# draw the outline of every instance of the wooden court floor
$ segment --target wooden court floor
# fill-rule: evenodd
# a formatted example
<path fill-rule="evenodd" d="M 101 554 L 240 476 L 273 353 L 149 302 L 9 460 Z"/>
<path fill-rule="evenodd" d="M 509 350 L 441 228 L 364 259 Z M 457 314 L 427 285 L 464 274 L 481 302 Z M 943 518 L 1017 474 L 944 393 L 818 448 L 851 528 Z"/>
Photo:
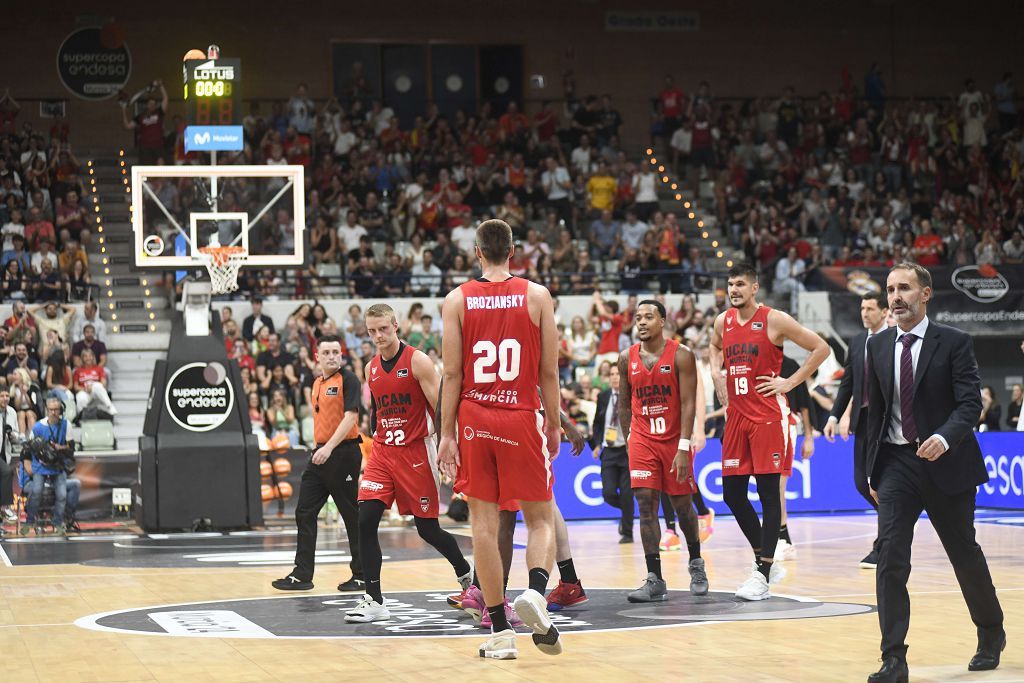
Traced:
<path fill-rule="evenodd" d="M 519 638 L 520 659 L 500 662 L 478 659 L 475 648 L 484 636 L 465 637 L 251 638 L 162 636 L 85 629 L 74 622 L 90 615 L 151 606 L 260 598 L 291 600 L 268 585 L 288 570 L 278 566 L 117 567 L 80 564 L 0 565 L 0 681 L 410 681 L 588 681 L 680 680 L 695 681 L 862 681 L 878 667 L 878 616 L 862 607 L 845 616 L 695 622 L 634 630 L 566 631 L 564 655 L 550 658 L 535 650 L 527 635 Z M 998 671 L 970 674 L 965 667 L 975 648 L 975 633 L 950 568 L 929 522 L 921 520 L 914 549 L 909 663 L 912 681 L 1024 681 L 1024 530 L 1023 519 L 1006 518 L 978 524 L 979 540 L 986 551 L 1007 619 L 1008 646 Z M 875 605 L 873 573 L 856 567 L 873 537 L 874 517 L 865 516 L 794 517 L 789 525 L 800 556 L 788 564 L 789 574 L 773 593 L 827 604 Z M 618 545 L 613 522 L 570 524 L 576 566 L 587 589 L 632 589 L 640 583 L 645 568 L 640 544 Z M 733 592 L 749 570 L 749 554 L 732 519 L 719 519 L 705 551 L 712 591 Z M 386 595 L 398 591 L 450 591 L 453 581 L 449 566 L 440 558 L 385 562 L 382 578 Z M 339 597 L 333 584 L 349 575 L 343 564 L 320 565 L 314 592 L 300 595 L 317 603 Z M 687 588 L 685 556 L 663 553 L 664 573 L 671 589 Z M 604 590 L 607 619 L 630 618 L 623 590 L 620 615 L 617 594 Z M 526 584 L 521 550 L 517 550 L 511 586 Z M 316 618 L 342 620 L 341 611 L 320 609 Z M 250 602 L 274 612 L 272 600 Z M 573 613 L 586 621 L 587 605 Z M 416 536 L 412 529 L 391 532 Z M 526 540 L 521 526 L 516 541 Z M 732 606 L 725 598 L 725 618 Z"/>

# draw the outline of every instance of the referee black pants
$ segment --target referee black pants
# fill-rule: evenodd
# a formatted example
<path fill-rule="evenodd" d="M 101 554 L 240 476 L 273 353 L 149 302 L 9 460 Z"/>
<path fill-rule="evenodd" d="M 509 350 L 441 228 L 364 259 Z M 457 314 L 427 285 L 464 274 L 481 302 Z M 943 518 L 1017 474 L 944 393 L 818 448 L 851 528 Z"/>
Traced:
<path fill-rule="evenodd" d="M 624 535 L 631 535 L 635 509 L 628 462 L 627 450 L 625 446 L 619 447 L 607 447 L 601 451 L 601 466 L 602 496 L 607 504 L 621 511 L 620 533 Z"/>
<path fill-rule="evenodd" d="M 13 481 L 16 464 L 9 464 L 2 453 L 0 453 L 0 506 L 6 507 L 13 504 Z"/>
<path fill-rule="evenodd" d="M 314 574 L 318 516 L 329 496 L 333 498 L 345 525 L 351 556 L 350 567 L 354 577 L 362 578 L 362 568 L 358 538 L 358 515 L 357 500 L 362 456 L 356 440 L 338 445 L 323 465 L 308 464 L 302 476 L 295 515 L 297 528 L 297 546 L 294 576 L 301 580 L 311 581 Z"/>

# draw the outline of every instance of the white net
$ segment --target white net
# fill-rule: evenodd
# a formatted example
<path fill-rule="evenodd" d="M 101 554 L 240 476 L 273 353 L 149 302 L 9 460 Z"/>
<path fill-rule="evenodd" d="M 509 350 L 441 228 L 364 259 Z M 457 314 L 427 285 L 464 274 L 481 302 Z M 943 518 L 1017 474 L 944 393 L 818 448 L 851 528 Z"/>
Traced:
<path fill-rule="evenodd" d="M 200 249 L 200 256 L 206 267 L 211 279 L 212 294 L 224 294 L 238 290 L 238 275 L 241 265 L 246 261 L 248 254 L 246 250 L 240 247 L 205 247 Z"/>

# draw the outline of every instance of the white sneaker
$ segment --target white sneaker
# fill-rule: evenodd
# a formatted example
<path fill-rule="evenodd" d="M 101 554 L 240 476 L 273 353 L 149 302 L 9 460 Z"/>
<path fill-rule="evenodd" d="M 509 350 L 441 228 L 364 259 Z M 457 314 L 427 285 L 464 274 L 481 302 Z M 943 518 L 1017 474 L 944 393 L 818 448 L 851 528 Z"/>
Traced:
<path fill-rule="evenodd" d="M 773 585 L 777 584 L 785 578 L 788 572 L 783 564 L 778 561 L 774 561 L 770 570 L 770 579 L 769 583 Z M 752 571 L 758 572 L 758 567 L 757 562 L 752 562 Z"/>
<path fill-rule="evenodd" d="M 502 660 L 516 659 L 518 655 L 515 639 L 516 633 L 511 628 L 497 633 L 493 633 L 490 638 L 481 645 L 479 649 L 479 656 L 483 658 L 490 658 Z"/>
<path fill-rule="evenodd" d="M 534 643 L 542 653 L 552 655 L 562 654 L 562 646 L 557 628 L 553 624 L 547 611 L 547 601 L 545 597 L 536 591 L 528 589 L 514 600 L 514 609 L 525 625 L 530 627 L 533 632 L 532 638 Z"/>
<path fill-rule="evenodd" d="M 390 611 L 382 604 L 376 602 L 369 594 L 364 594 L 355 607 L 347 612 L 346 611 L 345 622 L 366 623 L 380 621 L 385 621 L 390 619 Z"/>
<path fill-rule="evenodd" d="M 760 571 L 755 569 L 748 578 L 739 588 L 735 594 L 736 597 L 747 601 L 757 601 L 771 598 L 768 582 Z"/>
<path fill-rule="evenodd" d="M 792 561 L 797 559 L 797 551 L 794 545 L 780 538 L 775 551 L 774 558 L 776 562 L 785 561 Z"/>

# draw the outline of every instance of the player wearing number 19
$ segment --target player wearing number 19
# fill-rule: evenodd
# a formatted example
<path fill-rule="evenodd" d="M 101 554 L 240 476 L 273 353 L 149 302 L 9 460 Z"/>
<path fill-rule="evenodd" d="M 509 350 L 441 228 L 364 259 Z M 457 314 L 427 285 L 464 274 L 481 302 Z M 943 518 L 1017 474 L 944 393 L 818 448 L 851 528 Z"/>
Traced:
<path fill-rule="evenodd" d="M 397 335 L 398 324 L 393 309 L 385 304 L 376 304 L 367 309 L 365 317 L 367 331 L 379 351 L 366 367 L 366 377 L 371 396 L 374 429 L 372 453 L 364 471 L 359 493 L 359 536 L 366 593 L 354 609 L 347 612 L 346 622 L 369 622 L 389 619 L 390 615 L 382 596 L 380 579 L 382 559 L 377 530 L 384 511 L 396 501 L 400 513 L 413 515 L 419 536 L 440 552 L 451 563 L 463 591 L 471 584 L 472 571 L 453 536 L 439 527 L 439 481 L 432 429 L 440 379 L 432 361 L 423 353 L 401 342 Z"/>
<path fill-rule="evenodd" d="M 637 305 L 634 323 L 640 341 L 621 354 L 619 360 L 619 420 L 626 438 L 631 485 L 639 506 L 641 536 L 648 572 L 644 585 L 627 595 L 628 601 L 639 603 L 662 601 L 668 598 L 666 583 L 662 576 L 659 547 L 660 531 L 658 511 L 662 492 L 667 494 L 676 513 L 689 550 L 690 591 L 695 595 L 707 595 L 709 588 L 704 562 L 701 557 L 698 523 L 691 496 L 697 488 L 693 473 L 690 439 L 696 410 L 697 380 L 695 357 L 691 351 L 674 340 L 665 340 L 663 333 L 666 314 L 663 304 L 654 300 L 644 300 Z"/>
<path fill-rule="evenodd" d="M 497 542 L 500 507 L 515 502 L 521 507 L 528 533 L 526 556 L 529 572 L 529 588 L 513 602 L 519 616 L 533 631 L 533 642 L 546 654 L 559 654 L 562 648 L 557 629 L 551 623 L 544 594 L 555 553 L 551 466 L 560 446 L 559 397 L 557 358 L 558 338 L 551 295 L 544 287 L 510 275 L 508 263 L 513 252 L 512 231 L 506 222 L 488 219 L 477 227 L 475 252 L 482 268 L 482 277 L 462 285 L 447 296 L 442 309 L 444 370 L 439 458 L 442 472 L 457 479 L 455 488 L 467 495 L 470 508 L 476 570 L 492 625 L 492 637 L 479 648 L 479 656 L 506 660 L 517 657 L 515 635 L 505 613 L 502 566 Z M 543 402 L 544 416 L 537 411 Z"/>
<path fill-rule="evenodd" d="M 757 272 L 751 264 L 739 263 L 728 271 L 728 293 L 732 307 L 716 318 L 710 346 L 712 375 L 720 402 L 728 408 L 722 447 L 723 496 L 754 552 L 755 565 L 749 577 L 740 587 L 735 596 L 745 600 L 770 599 L 769 584 L 780 580 L 785 572 L 773 562 L 781 525 L 780 480 L 789 463 L 789 408 L 785 394 L 804 382 L 828 356 L 830 348 L 822 338 L 796 322 L 790 315 L 758 303 L 755 298 L 759 289 Z M 789 377 L 781 377 L 783 357 L 782 346 L 788 338 L 810 353 L 801 367 Z M 751 476 L 755 477 L 762 506 L 763 525 L 748 498 L 748 483 Z"/>

